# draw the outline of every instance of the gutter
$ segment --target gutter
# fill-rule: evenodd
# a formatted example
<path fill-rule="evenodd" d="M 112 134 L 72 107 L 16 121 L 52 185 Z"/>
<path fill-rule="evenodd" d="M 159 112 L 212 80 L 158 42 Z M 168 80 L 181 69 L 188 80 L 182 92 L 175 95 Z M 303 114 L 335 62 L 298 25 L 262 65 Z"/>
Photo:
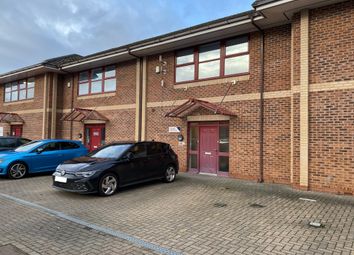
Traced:
<path fill-rule="evenodd" d="M 259 153 L 259 177 L 258 182 L 263 184 L 264 180 L 264 79 L 265 81 L 264 74 L 264 58 L 265 60 L 264 53 L 264 30 L 263 30 L 256 24 L 254 20 L 254 16 L 253 15 L 251 21 L 253 26 L 257 28 L 257 29 L 260 33 L 261 37 L 260 48 L 260 56 L 261 54 L 260 63 L 260 81 L 259 88 L 260 94 L 259 115 L 259 146 L 260 144 Z"/>

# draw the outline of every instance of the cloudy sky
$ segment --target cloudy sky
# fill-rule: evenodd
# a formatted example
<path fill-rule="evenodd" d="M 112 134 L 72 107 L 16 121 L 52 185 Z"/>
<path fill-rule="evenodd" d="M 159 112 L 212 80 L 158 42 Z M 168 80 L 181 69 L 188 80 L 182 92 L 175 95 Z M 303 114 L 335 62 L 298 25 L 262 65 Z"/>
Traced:
<path fill-rule="evenodd" d="M 250 10 L 253 0 L 62 0 L 58 1 L 50 0 L 0 0 L 0 73 L 40 62 L 45 59 L 74 53 L 85 55 L 173 31 L 244 11 Z"/>

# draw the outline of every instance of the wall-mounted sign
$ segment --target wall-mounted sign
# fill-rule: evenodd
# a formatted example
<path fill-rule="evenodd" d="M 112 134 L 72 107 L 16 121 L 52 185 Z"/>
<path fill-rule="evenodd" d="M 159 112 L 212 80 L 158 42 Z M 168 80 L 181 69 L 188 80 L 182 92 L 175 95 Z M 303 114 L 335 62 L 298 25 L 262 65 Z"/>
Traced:
<path fill-rule="evenodd" d="M 179 133 L 181 129 L 180 127 L 169 127 L 169 133 Z"/>
<path fill-rule="evenodd" d="M 0 127 L 0 136 L 3 136 L 3 127 Z"/>

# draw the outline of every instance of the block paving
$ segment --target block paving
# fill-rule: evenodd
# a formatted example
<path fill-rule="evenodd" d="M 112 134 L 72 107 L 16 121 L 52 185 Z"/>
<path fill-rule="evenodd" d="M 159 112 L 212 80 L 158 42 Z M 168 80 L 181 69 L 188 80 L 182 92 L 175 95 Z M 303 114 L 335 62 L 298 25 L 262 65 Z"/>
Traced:
<path fill-rule="evenodd" d="M 171 184 L 155 182 L 122 189 L 116 195 L 106 198 L 93 195 L 82 195 L 56 191 L 51 186 L 51 177 L 46 175 L 31 177 L 19 180 L 0 179 L 0 249 L 11 245 L 29 254 L 156 254 L 151 250 L 49 214 L 41 210 L 30 207 L 5 198 L 1 194 L 9 195 L 65 214 L 99 226 L 119 231 L 170 250 L 184 254 L 341 254 L 354 255 L 354 197 L 294 190 L 284 185 L 262 184 L 225 178 L 185 174 L 179 175 L 177 180 Z M 321 222 L 325 227 L 317 228 L 308 226 L 309 221 Z M 317 201 L 302 200 L 298 198 L 312 199 Z"/>

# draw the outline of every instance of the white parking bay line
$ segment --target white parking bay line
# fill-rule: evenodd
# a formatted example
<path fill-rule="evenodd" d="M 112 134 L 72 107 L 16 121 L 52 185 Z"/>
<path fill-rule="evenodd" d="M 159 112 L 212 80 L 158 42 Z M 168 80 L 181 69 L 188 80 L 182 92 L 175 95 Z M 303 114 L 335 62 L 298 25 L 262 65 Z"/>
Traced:
<path fill-rule="evenodd" d="M 129 242 L 133 244 L 150 250 L 160 254 L 175 255 L 181 255 L 182 253 L 171 250 L 167 248 L 156 245 L 130 235 L 123 232 L 104 227 L 93 224 L 80 219 L 76 217 L 70 216 L 62 212 L 50 209 L 40 205 L 24 200 L 6 194 L 0 193 L 0 197 L 10 200 L 19 204 L 27 206 L 41 211 L 46 213 L 84 226 L 118 238 Z"/>

